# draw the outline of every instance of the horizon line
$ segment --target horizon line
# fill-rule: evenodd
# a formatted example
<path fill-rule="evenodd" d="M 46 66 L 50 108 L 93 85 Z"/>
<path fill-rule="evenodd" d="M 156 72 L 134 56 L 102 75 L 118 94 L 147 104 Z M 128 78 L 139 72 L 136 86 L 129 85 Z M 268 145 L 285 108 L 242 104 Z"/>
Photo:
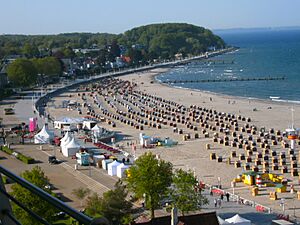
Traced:
<path fill-rule="evenodd" d="M 104 34 L 119 35 L 125 33 L 125 32 L 138 27 L 150 25 L 155 24 L 161 24 L 159 23 L 153 23 L 151 24 L 147 24 L 135 27 L 132 28 L 123 32 L 119 33 L 100 32 L 80 31 L 65 32 L 59 33 L 26 33 L 28 34 L 22 33 L 4 33 L 0 34 L 0 36 L 11 35 L 17 35 L 34 36 L 53 35 L 72 34 L 77 34 L 83 33 L 90 34 Z M 241 27 L 221 28 L 210 28 L 193 24 L 189 23 L 186 24 L 196 25 L 195 26 L 203 27 L 212 31 L 222 31 L 241 30 L 253 30 L 272 29 L 300 29 L 300 25 L 288 26 L 272 26 L 266 27 L 268 26 L 256 27 Z"/>

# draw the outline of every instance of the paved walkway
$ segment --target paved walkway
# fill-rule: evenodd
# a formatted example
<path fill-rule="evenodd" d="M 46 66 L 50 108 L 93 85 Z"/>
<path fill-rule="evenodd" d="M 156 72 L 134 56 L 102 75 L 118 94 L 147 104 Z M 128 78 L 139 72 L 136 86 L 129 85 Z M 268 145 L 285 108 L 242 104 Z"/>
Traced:
<path fill-rule="evenodd" d="M 229 202 L 226 201 L 226 197 L 224 195 L 224 200 L 222 201 L 221 206 L 220 208 L 214 206 L 214 199 L 216 199 L 220 197 L 215 195 L 210 197 L 208 189 L 207 191 L 206 189 L 203 194 L 209 199 L 209 204 L 203 207 L 203 211 L 216 211 L 218 216 L 219 216 L 223 219 L 226 219 L 231 217 L 238 213 L 241 216 L 249 220 L 251 220 L 253 225 L 267 225 L 271 224 L 272 220 L 276 219 L 276 215 L 257 212 L 253 207 L 241 204 L 239 204 L 232 199 L 231 198 Z"/>

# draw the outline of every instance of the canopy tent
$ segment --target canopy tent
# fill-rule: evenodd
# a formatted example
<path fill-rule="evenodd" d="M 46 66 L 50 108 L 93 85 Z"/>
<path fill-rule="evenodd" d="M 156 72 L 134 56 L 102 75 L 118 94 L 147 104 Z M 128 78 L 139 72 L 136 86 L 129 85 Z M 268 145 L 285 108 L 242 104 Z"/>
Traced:
<path fill-rule="evenodd" d="M 221 225 L 232 224 L 228 222 L 221 218 L 222 217 L 217 216 L 218 221 L 220 225 Z"/>
<path fill-rule="evenodd" d="M 61 149 L 65 147 L 72 139 L 72 135 L 70 134 L 66 135 L 65 135 L 63 139 L 62 139 L 60 143 Z"/>
<path fill-rule="evenodd" d="M 121 164 L 115 160 L 113 162 L 107 165 L 108 169 L 108 175 L 113 176 L 117 175 L 117 167 Z"/>
<path fill-rule="evenodd" d="M 66 145 L 62 147 L 62 154 L 67 157 L 75 155 L 80 149 L 81 147 L 75 140 L 75 138 L 72 138 L 70 142 Z"/>
<path fill-rule="evenodd" d="M 77 128 L 77 124 L 82 123 L 87 119 L 81 118 L 74 118 L 64 117 L 55 121 L 54 122 L 54 128 L 58 129 L 62 129 L 67 131 L 76 129 Z"/>
<path fill-rule="evenodd" d="M 125 172 L 129 167 L 129 166 L 124 164 L 123 162 L 122 165 L 121 163 L 118 167 L 117 165 L 117 177 L 122 178 L 126 176 Z"/>
<path fill-rule="evenodd" d="M 242 217 L 238 214 L 236 214 L 236 215 L 230 218 L 224 220 L 227 222 L 232 223 L 230 224 L 241 225 L 251 225 L 251 221 L 246 219 Z"/>
<path fill-rule="evenodd" d="M 67 131 L 64 136 L 65 137 L 61 138 L 60 142 L 62 143 L 66 141 L 70 136 L 71 138 L 71 133 L 68 131 Z"/>
<path fill-rule="evenodd" d="M 97 122 L 93 120 L 85 120 L 87 121 L 83 121 L 83 129 L 92 130 L 93 127 L 97 125 Z"/>
<path fill-rule="evenodd" d="M 103 133 L 104 129 L 101 127 L 100 127 L 96 124 L 91 130 L 93 133 L 94 137 L 100 137 Z"/>
<path fill-rule="evenodd" d="M 53 132 L 51 132 L 47 127 L 47 125 L 44 125 L 42 129 L 39 133 L 34 136 L 34 143 L 37 144 L 47 144 L 51 143 L 52 140 L 53 142 L 54 136 Z"/>
<path fill-rule="evenodd" d="M 102 167 L 104 170 L 108 170 L 108 167 L 107 167 L 109 163 L 110 163 L 114 160 L 110 159 L 105 159 L 107 160 L 103 160 L 102 163 Z"/>

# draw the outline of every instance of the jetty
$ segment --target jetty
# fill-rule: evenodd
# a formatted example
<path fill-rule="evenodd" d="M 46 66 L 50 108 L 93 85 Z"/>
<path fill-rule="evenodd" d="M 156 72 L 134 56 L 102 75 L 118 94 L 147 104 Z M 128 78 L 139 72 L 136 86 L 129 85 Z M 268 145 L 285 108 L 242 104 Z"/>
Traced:
<path fill-rule="evenodd" d="M 234 60 L 224 59 L 206 59 L 202 61 L 206 64 L 214 64 L 212 65 L 217 64 L 234 64 Z"/>
<path fill-rule="evenodd" d="M 227 79 L 229 78 L 223 79 L 210 79 L 192 80 L 172 80 L 162 81 L 162 83 L 170 84 L 179 83 L 204 83 L 221 82 L 226 82 L 243 81 L 268 81 L 281 80 L 285 80 L 285 77 L 255 77 L 251 78 L 233 78 Z"/>

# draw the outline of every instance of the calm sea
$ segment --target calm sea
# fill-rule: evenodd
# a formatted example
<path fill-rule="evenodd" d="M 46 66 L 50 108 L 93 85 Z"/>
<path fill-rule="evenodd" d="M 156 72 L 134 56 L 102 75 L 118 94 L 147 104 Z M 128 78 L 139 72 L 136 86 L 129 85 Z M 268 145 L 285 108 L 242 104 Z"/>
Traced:
<path fill-rule="evenodd" d="M 275 77 L 285 77 L 285 80 L 267 81 L 241 81 L 229 82 L 207 83 L 181 83 L 171 84 L 174 86 L 218 93 L 229 95 L 251 98 L 270 99 L 270 96 L 280 97 L 280 100 L 286 100 L 300 102 L 300 29 L 272 29 L 250 30 L 221 31 L 215 32 L 225 40 L 227 44 L 240 47 L 238 51 L 213 58 L 223 60 L 224 64 L 218 61 L 214 63 L 193 62 L 187 65 L 177 67 L 164 74 L 159 75 L 157 79 L 162 81 L 169 80 L 192 80 L 211 79 L 234 78 L 244 78 Z"/>

